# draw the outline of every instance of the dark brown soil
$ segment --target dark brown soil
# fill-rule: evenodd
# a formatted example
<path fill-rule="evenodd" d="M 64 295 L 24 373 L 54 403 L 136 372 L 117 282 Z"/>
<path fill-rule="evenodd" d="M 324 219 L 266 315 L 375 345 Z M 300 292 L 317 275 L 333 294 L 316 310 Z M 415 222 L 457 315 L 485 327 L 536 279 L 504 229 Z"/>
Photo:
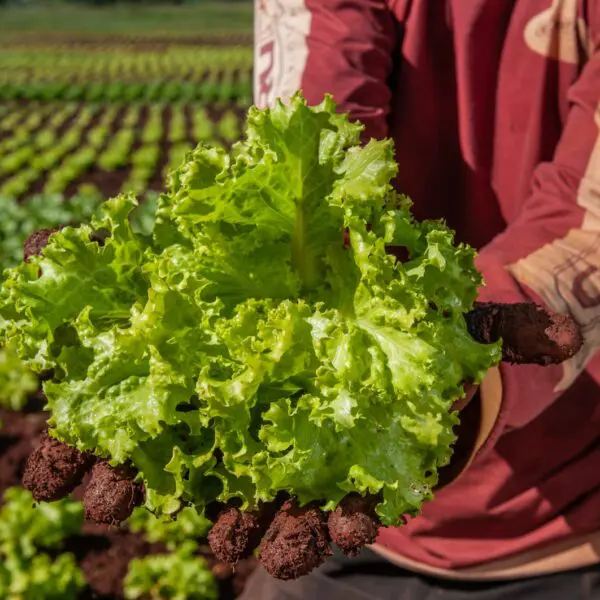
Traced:
<path fill-rule="evenodd" d="M 328 519 L 328 529 L 332 541 L 348 556 L 356 556 L 364 545 L 373 543 L 378 533 L 381 524 L 375 512 L 375 507 L 380 500 L 376 497 L 371 496 L 365 497 L 355 494 L 350 494 L 341 501 L 336 510 L 330 513 Z"/>
<path fill-rule="evenodd" d="M 172 116 L 172 110 L 170 106 L 166 106 L 162 112 L 162 137 L 159 142 L 160 152 L 159 158 L 153 175 L 148 182 L 148 190 L 159 192 L 164 191 L 165 185 L 165 181 L 163 177 L 163 170 L 168 161 L 171 144 L 169 140 L 169 133 Z"/>
<path fill-rule="evenodd" d="M 32 492 L 33 497 L 39 501 L 55 501 L 68 495 L 80 484 L 85 473 L 90 467 L 94 458 L 88 454 L 83 454 L 76 449 L 50 437 L 46 432 L 37 441 L 36 446 L 27 460 L 22 480 L 24 487 Z"/>
<path fill-rule="evenodd" d="M 151 544 L 145 541 L 141 535 L 106 527 L 96 526 L 86 524 L 83 531 L 84 535 L 73 538 L 69 541 L 65 549 L 75 555 L 88 583 L 89 588 L 80 595 L 81 600 L 96 599 L 100 598 L 110 600 L 123 597 L 123 579 L 127 573 L 129 562 L 133 559 L 164 552 L 165 548 L 160 544 Z"/>
<path fill-rule="evenodd" d="M 92 168 L 81 181 L 84 183 L 94 185 L 104 197 L 109 198 L 118 195 L 123 185 L 128 178 L 129 168 L 122 168 L 111 172 L 103 171 L 96 167 Z M 76 189 L 77 186 L 71 186 Z"/>
<path fill-rule="evenodd" d="M 131 514 L 134 508 L 142 504 L 144 499 L 142 485 L 134 481 L 136 473 L 131 469 L 125 466 L 111 467 L 107 461 L 101 461 L 96 463 L 92 469 L 90 479 L 85 489 L 83 500 L 86 518 L 97 523 L 116 525 L 127 519 Z"/>
<path fill-rule="evenodd" d="M 480 303 L 466 315 L 467 326 L 472 337 L 482 343 L 490 343 L 502 339 L 503 349 L 503 360 L 510 363 L 547 365 L 560 363 L 575 355 L 582 348 L 583 340 L 582 333 L 573 318 L 568 315 L 554 313 L 532 303 L 501 304 L 489 303 Z"/>
<path fill-rule="evenodd" d="M 260 545 L 260 562 L 268 572 L 274 577 L 285 580 L 294 579 L 307 574 L 323 563 L 327 556 L 332 554 L 325 515 L 317 506 L 311 505 L 300 508 L 294 500 L 287 500 L 273 520 Z"/>
<path fill-rule="evenodd" d="M 218 559 L 232 566 L 237 564 L 241 559 L 246 558 L 258 547 L 265 530 L 261 525 L 258 515 L 235 508 L 230 508 L 221 512 L 210 532 L 208 538 L 212 551 Z"/>
<path fill-rule="evenodd" d="M 164 544 L 146 542 L 142 535 L 111 527 L 86 523 L 83 530 L 83 535 L 70 539 L 65 550 L 74 553 L 88 583 L 88 588 L 81 593 L 78 600 L 123 600 L 123 582 L 131 559 L 167 552 Z M 249 558 L 242 561 L 233 569 L 215 559 L 207 545 L 199 543 L 197 554 L 204 558 L 218 581 L 219 589 L 219 600 L 233 600 L 242 593 L 247 579 L 259 563 L 255 558 Z"/>
<path fill-rule="evenodd" d="M 55 44 L 62 46 L 72 46 L 72 50 L 82 49 L 91 50 L 98 49 L 102 50 L 104 46 L 118 45 L 121 52 L 160 51 L 164 51 L 173 46 L 252 46 L 252 36 L 244 33 L 235 33 L 227 35 L 211 35 L 207 34 L 199 35 L 142 35 L 101 34 L 84 36 L 76 33 L 58 33 L 46 32 L 33 35 L 21 33 L 18 37 L 13 36 L 0 43 L 0 47 L 37 46 L 44 46 Z"/>
<path fill-rule="evenodd" d="M 194 146 L 198 141 L 194 139 L 193 134 L 193 105 L 187 102 L 184 106 L 184 115 L 186 126 L 186 141 Z"/>

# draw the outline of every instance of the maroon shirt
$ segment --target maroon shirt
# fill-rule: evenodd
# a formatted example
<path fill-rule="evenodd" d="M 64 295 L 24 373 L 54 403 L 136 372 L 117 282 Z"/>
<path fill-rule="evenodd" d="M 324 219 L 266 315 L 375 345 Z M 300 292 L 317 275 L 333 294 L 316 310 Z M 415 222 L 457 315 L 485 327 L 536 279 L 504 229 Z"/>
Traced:
<path fill-rule="evenodd" d="M 562 312 L 571 312 L 584 329 L 585 349 L 564 365 L 549 368 L 502 366 L 503 406 L 495 430 L 464 476 L 440 492 L 406 527 L 384 530 L 379 541 L 400 555 L 434 567 L 453 569 L 468 567 L 538 549 L 600 529 L 600 361 L 595 353 L 600 345 L 600 134 L 600 0 L 261 0 L 257 0 L 255 101 L 262 106 L 301 88 L 311 103 L 318 103 L 330 91 L 340 107 L 365 123 L 368 136 L 394 138 L 399 166 L 398 188 L 412 197 L 418 219 L 444 217 L 460 239 L 482 249 L 477 262 L 487 281 L 481 299 L 513 302 L 532 298 Z"/>

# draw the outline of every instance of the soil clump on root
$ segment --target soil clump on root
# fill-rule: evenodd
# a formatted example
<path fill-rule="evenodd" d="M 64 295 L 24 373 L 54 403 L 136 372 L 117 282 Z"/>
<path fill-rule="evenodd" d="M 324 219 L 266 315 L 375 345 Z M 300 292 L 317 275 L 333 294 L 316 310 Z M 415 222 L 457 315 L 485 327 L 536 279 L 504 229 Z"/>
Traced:
<path fill-rule="evenodd" d="M 329 514 L 328 521 L 328 528 L 331 539 L 345 554 L 352 557 L 358 555 L 363 546 L 374 543 L 381 525 L 380 521 L 375 512 L 375 507 L 380 500 L 374 496 L 363 497 L 357 494 L 350 494 L 341 501 L 336 509 Z"/>
<path fill-rule="evenodd" d="M 134 508 L 142 504 L 144 500 L 143 486 L 134 480 L 136 472 L 125 466 L 113 467 L 104 461 L 96 463 L 92 469 L 90 479 L 85 489 L 83 500 L 86 518 L 97 523 L 112 525 L 116 525 L 125 520 L 130 516 Z"/>
<path fill-rule="evenodd" d="M 50 502 L 63 498 L 72 492 L 80 483 L 85 473 L 91 466 L 94 459 L 90 454 L 84 454 L 44 433 L 39 440 L 39 444 L 33 451 L 27 460 L 23 476 L 23 486 L 30 491 L 36 501 L 45 501 Z"/>
<path fill-rule="evenodd" d="M 307 574 L 324 562 L 326 558 L 332 554 L 327 527 L 327 522 L 324 514 L 316 505 L 310 505 L 300 508 L 294 500 L 288 500 L 283 505 L 280 511 L 276 514 L 263 539 L 260 546 L 260 561 L 269 574 L 276 578 L 285 580 L 294 579 Z"/>

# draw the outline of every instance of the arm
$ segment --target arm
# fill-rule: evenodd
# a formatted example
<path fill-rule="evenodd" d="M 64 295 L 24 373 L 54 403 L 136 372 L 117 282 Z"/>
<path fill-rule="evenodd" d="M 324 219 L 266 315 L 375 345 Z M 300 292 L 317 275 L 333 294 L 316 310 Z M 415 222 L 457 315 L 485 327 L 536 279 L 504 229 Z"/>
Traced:
<path fill-rule="evenodd" d="M 481 290 L 480 299 L 507 302 L 531 300 L 541 303 L 558 312 L 570 313 L 581 326 L 585 340 L 583 349 L 573 358 L 561 365 L 547 367 L 502 365 L 500 369 L 503 392 L 503 414 L 495 430 L 500 431 L 504 420 L 508 419 L 513 427 L 523 426 L 545 410 L 585 369 L 596 381 L 600 381 L 600 361 L 592 360 L 600 342 L 600 51 L 590 58 L 569 94 L 571 109 L 552 162 L 539 165 L 534 175 L 531 194 L 519 217 L 481 252 L 477 263 L 489 284 Z M 496 385 L 496 394 L 502 393 Z"/>
<path fill-rule="evenodd" d="M 384 0 L 255 0 L 255 103 L 260 106 L 271 104 L 277 98 L 285 100 L 300 88 L 310 104 L 320 103 L 325 92 L 332 93 L 337 104 L 366 125 L 365 137 L 381 138 L 387 135 L 387 119 L 391 94 L 387 82 L 393 67 L 392 58 L 397 36 L 397 22 Z"/>

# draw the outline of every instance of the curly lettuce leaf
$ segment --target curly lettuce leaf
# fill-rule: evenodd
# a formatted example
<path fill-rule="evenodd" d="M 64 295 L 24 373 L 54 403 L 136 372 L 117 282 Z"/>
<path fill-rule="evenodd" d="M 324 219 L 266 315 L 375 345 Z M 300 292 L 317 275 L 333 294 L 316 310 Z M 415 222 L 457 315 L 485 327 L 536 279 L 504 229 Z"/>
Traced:
<path fill-rule="evenodd" d="M 78 224 L 91 218 L 103 200 L 95 195 L 77 196 L 68 200 L 59 195 L 35 196 L 19 204 L 11 198 L 0 198 L 0 277 L 5 268 L 19 263 L 22 258 L 23 243 L 27 236 L 39 229 L 47 227 L 53 228 L 66 224 Z M 28 396 L 38 388 L 37 378 L 22 362 L 12 346 L 0 349 L 0 405 L 15 410 L 20 410 L 25 406 Z M 131 229 L 149 237 L 152 231 L 157 198 L 150 196 L 131 213 Z"/>
<path fill-rule="evenodd" d="M 22 260 L 23 252 L 23 243 L 28 236 L 35 231 L 44 228 L 53 228 L 65 224 L 77 224 L 90 218 L 101 202 L 101 198 L 92 195 L 76 196 L 68 200 L 59 194 L 33 196 L 20 203 L 9 197 L 0 196 L 0 276 L 4 269 L 16 265 Z"/>
<path fill-rule="evenodd" d="M 54 436 L 117 462 L 132 460 L 147 491 L 146 506 L 158 515 L 175 514 L 187 502 L 201 513 L 208 503 L 239 498 L 243 507 L 254 507 L 285 489 L 303 501 L 324 500 L 331 509 L 348 491 L 382 493 L 377 510 L 386 525 L 398 524 L 406 513 L 416 514 L 437 482 L 437 471 L 451 456 L 457 416 L 448 410 L 463 393 L 464 380 L 480 381 L 486 371 L 500 360 L 499 345 L 480 345 L 469 337 L 463 315 L 472 307 L 481 278 L 474 266 L 474 250 L 454 241 L 453 233 L 442 222 L 415 222 L 408 201 L 391 188 L 396 168 L 391 140 L 358 144 L 362 127 L 336 112 L 331 98 L 312 108 L 297 94 L 287 106 L 249 110 L 245 139 L 228 152 L 200 144 L 173 174 L 169 191 L 158 199 L 151 237 L 129 225 L 137 204 L 131 196 L 120 196 L 105 203 L 91 224 L 54 234 L 42 256 L 10 271 L 0 294 L 0 332 L 34 370 L 54 368 L 56 377 L 45 384 Z M 404 246 L 409 260 L 399 263 L 385 251 L 389 245 Z M 105 243 L 90 241 L 99 230 Z M 343 230 L 347 232 L 352 246 L 343 245 Z"/>
<path fill-rule="evenodd" d="M 85 580 L 83 574 L 77 565 L 73 555 L 64 553 L 52 558 L 45 554 L 39 554 L 27 559 L 12 555 L 6 558 L 0 566 L 0 597 L 7 600 L 76 600 L 85 586 Z"/>

